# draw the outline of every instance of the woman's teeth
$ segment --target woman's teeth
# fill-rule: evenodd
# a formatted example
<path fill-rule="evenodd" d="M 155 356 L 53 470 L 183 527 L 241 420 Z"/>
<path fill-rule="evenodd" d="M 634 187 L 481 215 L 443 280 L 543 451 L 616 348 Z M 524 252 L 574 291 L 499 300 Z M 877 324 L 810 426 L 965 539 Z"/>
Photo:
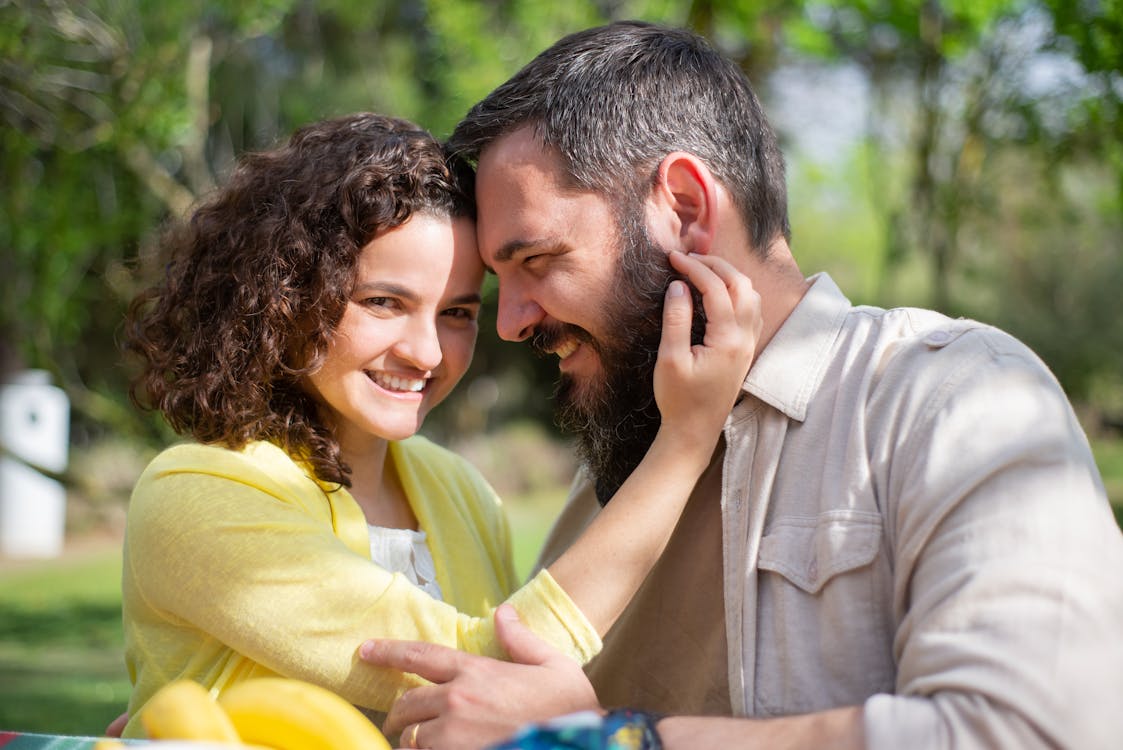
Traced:
<path fill-rule="evenodd" d="M 368 376 L 378 385 L 388 390 L 403 392 L 419 392 L 423 390 L 427 381 L 423 379 L 401 377 L 378 372 L 367 372 Z"/>

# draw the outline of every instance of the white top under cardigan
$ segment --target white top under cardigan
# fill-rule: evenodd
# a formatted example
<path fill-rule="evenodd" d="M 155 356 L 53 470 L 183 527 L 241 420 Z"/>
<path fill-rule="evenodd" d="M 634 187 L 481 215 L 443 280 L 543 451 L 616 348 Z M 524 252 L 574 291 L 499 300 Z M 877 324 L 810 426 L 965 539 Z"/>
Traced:
<path fill-rule="evenodd" d="M 371 556 L 372 561 L 392 573 L 397 572 L 402 574 L 413 584 L 437 600 L 443 600 L 442 592 L 436 578 L 434 561 L 426 540 L 426 532 L 419 530 L 379 527 L 368 524 Z"/>

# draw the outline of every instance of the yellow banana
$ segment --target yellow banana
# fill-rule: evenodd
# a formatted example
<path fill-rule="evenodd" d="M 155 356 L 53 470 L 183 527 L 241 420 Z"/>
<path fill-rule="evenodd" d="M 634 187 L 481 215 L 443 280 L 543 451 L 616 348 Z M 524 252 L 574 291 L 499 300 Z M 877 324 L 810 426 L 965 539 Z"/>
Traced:
<path fill-rule="evenodd" d="M 101 738 L 94 743 L 93 750 L 126 750 L 125 744 L 119 740 L 108 738 Z"/>
<path fill-rule="evenodd" d="M 159 740 L 177 739 L 239 744 L 240 738 L 233 724 L 222 709 L 211 697 L 208 691 L 196 682 L 184 679 L 166 684 L 152 696 L 142 709 L 140 720 L 149 738 Z"/>
<path fill-rule="evenodd" d="M 295 679 L 260 677 L 235 684 L 218 695 L 218 702 L 232 721 L 243 742 L 284 750 L 391 750 L 391 746 L 379 730 L 356 708 L 340 696 L 322 687 Z"/>

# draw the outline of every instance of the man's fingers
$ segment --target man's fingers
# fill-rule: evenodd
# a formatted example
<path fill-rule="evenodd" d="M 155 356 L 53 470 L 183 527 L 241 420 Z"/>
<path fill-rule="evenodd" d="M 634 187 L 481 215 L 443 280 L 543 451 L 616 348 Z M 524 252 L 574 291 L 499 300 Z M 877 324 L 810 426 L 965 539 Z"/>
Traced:
<path fill-rule="evenodd" d="M 414 641 L 380 640 L 369 640 L 360 645 L 359 656 L 365 663 L 415 674 L 434 683 L 443 683 L 452 679 L 458 674 L 463 653 L 451 648 L 429 643 Z"/>
<path fill-rule="evenodd" d="M 544 664 L 558 657 L 567 658 L 522 624 L 514 607 L 508 604 L 502 604 L 495 612 L 494 617 L 497 639 L 506 650 L 512 662 L 527 665 L 539 665 Z"/>
<path fill-rule="evenodd" d="M 407 691 L 395 701 L 387 715 L 383 725 L 383 732 L 388 735 L 398 734 L 411 725 L 439 718 L 443 702 L 441 686 L 422 686 Z"/>

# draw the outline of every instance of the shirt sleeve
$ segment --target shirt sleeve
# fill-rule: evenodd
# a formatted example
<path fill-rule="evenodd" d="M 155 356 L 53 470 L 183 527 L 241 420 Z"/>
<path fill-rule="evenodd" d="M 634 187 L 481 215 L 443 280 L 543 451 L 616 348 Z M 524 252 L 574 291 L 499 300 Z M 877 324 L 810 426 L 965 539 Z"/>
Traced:
<path fill-rule="evenodd" d="M 128 565 L 146 605 L 164 618 L 194 628 L 274 672 L 326 686 L 358 705 L 385 711 L 402 691 L 419 683 L 418 679 L 367 665 L 357 659 L 357 647 L 368 638 L 420 640 L 505 659 L 505 655 L 496 640 L 491 617 L 471 617 L 417 589 L 401 574 L 392 574 L 352 550 L 332 532 L 330 521 L 313 516 L 297 503 L 286 502 L 258 488 L 226 477 L 194 473 L 169 473 L 154 479 L 145 492 L 149 499 L 130 508 Z M 509 598 L 529 627 L 579 661 L 587 661 L 601 646 L 594 629 L 545 570 Z"/>
<path fill-rule="evenodd" d="M 907 421 L 888 482 L 890 532 L 895 550 L 895 605 L 899 623 L 893 645 L 899 671 L 894 695 L 875 695 L 864 704 L 866 742 L 871 749 L 1036 747 L 1114 748 L 1123 746 L 1123 585 L 1123 545 L 1086 439 L 1058 383 L 1036 357 L 1014 340 L 992 331 L 967 335 L 945 353 L 955 364 L 943 371 L 946 377 L 902 413 L 915 412 Z"/>

